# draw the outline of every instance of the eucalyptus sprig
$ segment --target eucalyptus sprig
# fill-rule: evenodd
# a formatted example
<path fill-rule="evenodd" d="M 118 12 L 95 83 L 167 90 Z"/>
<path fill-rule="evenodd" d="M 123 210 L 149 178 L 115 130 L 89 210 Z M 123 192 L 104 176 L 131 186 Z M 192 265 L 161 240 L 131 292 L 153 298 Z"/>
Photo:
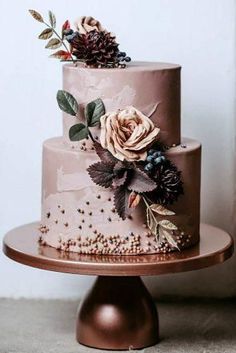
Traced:
<path fill-rule="evenodd" d="M 64 30 L 70 28 L 70 26 L 69 21 L 67 21 L 63 24 L 62 28 L 61 35 L 57 32 L 56 27 L 56 17 L 51 10 L 50 12 L 49 10 L 49 23 L 46 22 L 40 13 L 34 10 L 30 9 L 29 12 L 35 20 L 44 24 L 47 28 L 42 31 L 39 35 L 38 38 L 42 40 L 49 40 L 45 47 L 46 49 L 50 49 L 54 50 L 59 48 L 63 46 L 65 50 L 60 50 L 50 55 L 51 58 L 55 58 L 59 59 L 63 61 L 69 61 L 70 59 L 74 64 L 77 60 L 74 59 L 71 52 L 65 43 L 63 36 L 63 34 Z M 54 34 L 55 36 L 56 37 L 52 38 Z"/>
<path fill-rule="evenodd" d="M 71 141 L 79 141 L 84 139 L 90 137 L 93 142 L 95 141 L 91 132 L 89 128 L 94 127 L 100 124 L 100 120 L 101 116 L 105 114 L 105 108 L 102 100 L 99 98 L 87 104 L 84 110 L 85 123 L 80 122 L 72 126 L 69 131 L 69 137 Z M 79 119 L 80 119 L 79 114 L 79 105 L 74 97 L 68 92 L 64 90 L 59 90 L 57 93 L 57 101 L 60 109 L 64 112 Z"/>

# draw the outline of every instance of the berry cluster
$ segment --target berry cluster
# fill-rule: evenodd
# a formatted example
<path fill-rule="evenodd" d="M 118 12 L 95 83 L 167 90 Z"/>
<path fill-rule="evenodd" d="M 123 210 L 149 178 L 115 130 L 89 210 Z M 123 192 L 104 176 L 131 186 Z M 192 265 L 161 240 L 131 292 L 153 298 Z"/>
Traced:
<path fill-rule="evenodd" d="M 165 162 L 166 160 L 167 159 L 163 156 L 161 151 L 157 151 L 157 150 L 152 149 L 148 151 L 148 154 L 145 162 L 146 162 L 144 169 L 145 171 L 149 172 L 153 170 L 155 166 L 157 166 Z"/>

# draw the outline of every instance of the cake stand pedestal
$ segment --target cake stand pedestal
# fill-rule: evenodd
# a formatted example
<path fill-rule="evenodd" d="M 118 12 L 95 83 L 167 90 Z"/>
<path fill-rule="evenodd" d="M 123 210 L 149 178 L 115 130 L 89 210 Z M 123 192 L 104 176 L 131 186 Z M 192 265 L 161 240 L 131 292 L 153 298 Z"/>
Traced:
<path fill-rule="evenodd" d="M 36 230 L 39 224 L 33 223 L 15 229 L 6 234 L 3 245 L 4 252 L 9 258 L 26 265 L 46 270 L 85 275 L 98 275 L 95 283 L 80 306 L 78 313 L 76 332 L 77 339 L 81 344 L 95 348 L 119 350 L 138 349 L 153 345 L 158 342 L 158 316 L 154 301 L 141 280 L 140 276 L 149 276 L 195 270 L 221 263 L 228 259 L 233 254 L 233 240 L 226 232 L 212 226 L 203 224 L 201 228 L 201 239 L 199 245 L 180 252 L 161 254 L 130 256 L 84 255 L 62 252 L 50 247 L 38 244 Z"/>

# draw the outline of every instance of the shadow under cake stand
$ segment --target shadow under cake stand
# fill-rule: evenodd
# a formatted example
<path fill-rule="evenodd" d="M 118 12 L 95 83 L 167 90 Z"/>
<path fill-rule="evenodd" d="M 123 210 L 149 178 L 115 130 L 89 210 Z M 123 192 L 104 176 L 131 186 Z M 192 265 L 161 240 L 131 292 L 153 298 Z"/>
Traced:
<path fill-rule="evenodd" d="M 82 255 L 70 252 L 62 252 L 48 246 L 39 245 L 37 233 L 38 223 L 32 223 L 14 229 L 6 234 L 3 244 L 4 253 L 11 259 L 26 265 L 46 270 L 85 275 L 98 275 L 97 279 L 80 306 L 77 319 L 76 336 L 79 343 L 88 346 L 101 349 L 112 349 L 116 350 L 139 349 L 156 344 L 159 338 L 158 314 L 153 300 L 143 283 L 140 277 L 196 270 L 224 262 L 233 254 L 233 241 L 231 236 L 221 229 L 205 224 L 201 225 L 199 245 L 182 251 L 165 254 L 141 255 L 132 256 Z"/>

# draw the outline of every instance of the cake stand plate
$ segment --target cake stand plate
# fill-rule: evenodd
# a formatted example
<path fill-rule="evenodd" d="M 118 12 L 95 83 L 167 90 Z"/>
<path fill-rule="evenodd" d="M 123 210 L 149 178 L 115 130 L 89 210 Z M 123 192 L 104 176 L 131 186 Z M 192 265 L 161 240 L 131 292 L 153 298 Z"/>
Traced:
<path fill-rule="evenodd" d="M 63 252 L 47 246 L 39 245 L 37 231 L 39 223 L 33 223 L 16 228 L 6 234 L 3 244 L 4 253 L 10 258 L 25 265 L 47 270 L 85 275 L 98 275 L 95 283 L 80 306 L 78 314 L 76 332 L 77 339 L 80 343 L 94 348 L 119 350 L 134 349 L 140 349 L 158 343 L 158 316 L 154 301 L 141 280 L 140 276 L 147 276 L 196 270 L 224 262 L 233 254 L 233 241 L 231 236 L 221 229 L 205 224 L 201 225 L 199 245 L 180 252 L 161 254 L 128 256 L 96 255 L 82 255 L 70 252 Z"/>

